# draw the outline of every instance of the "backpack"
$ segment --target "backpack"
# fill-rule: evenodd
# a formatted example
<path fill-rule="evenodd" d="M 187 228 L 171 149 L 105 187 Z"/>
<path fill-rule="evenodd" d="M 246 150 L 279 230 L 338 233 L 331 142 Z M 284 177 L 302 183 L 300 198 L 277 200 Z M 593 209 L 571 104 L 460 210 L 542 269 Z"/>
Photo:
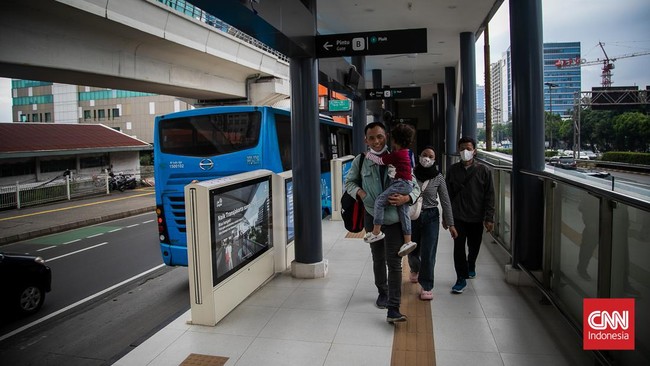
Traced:
<path fill-rule="evenodd" d="M 365 208 L 362 200 L 354 198 L 344 190 L 341 200 L 341 216 L 343 220 L 345 228 L 350 232 L 355 233 L 361 232 L 364 228 L 364 224 Z M 360 153 L 359 168 L 360 173 L 365 155 Z M 361 186 L 361 174 L 359 174 L 360 178 L 358 185 Z"/>

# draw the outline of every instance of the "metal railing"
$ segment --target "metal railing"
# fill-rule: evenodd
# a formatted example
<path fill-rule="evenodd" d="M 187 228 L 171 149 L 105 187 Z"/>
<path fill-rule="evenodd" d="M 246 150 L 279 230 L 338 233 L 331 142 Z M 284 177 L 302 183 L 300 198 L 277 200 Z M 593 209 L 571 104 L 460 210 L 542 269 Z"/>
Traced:
<path fill-rule="evenodd" d="M 546 168 L 543 172 L 525 171 L 521 173 L 538 177 L 543 182 L 544 190 L 544 224 L 542 280 L 533 276 L 530 270 L 520 265 L 523 272 L 527 273 L 542 292 L 560 311 L 578 334 L 582 335 L 583 298 L 636 298 L 637 309 L 650 298 L 650 212 L 650 190 L 631 185 L 617 184 L 616 190 L 612 190 L 609 181 L 574 172 Z M 478 156 L 492 170 L 495 187 L 495 229 L 493 236 L 496 242 L 512 256 L 511 231 L 512 213 L 510 209 L 511 195 L 510 183 L 512 171 L 510 157 L 500 154 L 481 151 Z M 650 316 L 636 311 L 636 351 L 630 352 L 597 351 L 593 354 L 601 364 L 650 364 Z"/>
<path fill-rule="evenodd" d="M 161 3 L 185 15 L 200 21 L 213 27 L 225 33 L 227 33 L 253 46 L 277 57 L 282 61 L 289 62 L 289 58 L 285 55 L 265 44 L 253 37 L 224 22 L 213 15 L 212 15 L 184 0 L 157 0 Z"/>
<path fill-rule="evenodd" d="M 0 209 L 5 209 L 20 208 L 53 202 L 101 194 L 110 194 L 111 190 L 116 187 L 111 187 L 108 172 L 97 174 L 76 174 L 73 172 L 69 175 L 62 175 L 45 182 L 33 182 L 25 183 L 17 182 L 13 185 L 4 186 L 0 186 Z M 150 167 L 141 167 L 142 173 L 125 171 L 121 172 L 129 176 L 134 176 L 138 185 L 152 185 L 151 178 L 153 171 Z"/>

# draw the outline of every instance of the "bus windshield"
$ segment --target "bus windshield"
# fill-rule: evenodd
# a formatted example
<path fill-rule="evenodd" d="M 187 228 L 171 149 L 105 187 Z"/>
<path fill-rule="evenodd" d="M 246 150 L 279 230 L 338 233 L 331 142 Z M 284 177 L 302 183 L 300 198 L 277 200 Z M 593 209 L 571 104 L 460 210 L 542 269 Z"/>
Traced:
<path fill-rule="evenodd" d="M 160 151 L 164 153 L 186 156 L 194 156 L 201 157 L 218 155 L 246 149 L 256 146 L 259 140 L 261 121 L 261 112 L 241 112 L 234 113 L 215 114 L 192 116 L 166 120 L 162 120 L 159 127 L 160 139 Z"/>

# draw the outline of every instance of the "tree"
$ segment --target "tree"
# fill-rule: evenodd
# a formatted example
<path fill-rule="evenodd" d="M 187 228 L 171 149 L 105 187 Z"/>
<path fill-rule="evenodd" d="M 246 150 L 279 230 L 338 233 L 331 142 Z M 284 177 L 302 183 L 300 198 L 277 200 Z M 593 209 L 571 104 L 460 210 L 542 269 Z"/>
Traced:
<path fill-rule="evenodd" d="M 553 113 L 545 112 L 545 136 L 549 142 L 549 147 L 552 149 L 557 144 L 553 142 L 556 141 L 560 138 L 559 133 L 559 129 L 562 122 L 560 115 Z"/>
<path fill-rule="evenodd" d="M 616 149 L 620 151 L 646 151 L 648 147 L 648 137 L 650 137 L 650 117 L 638 112 L 627 112 L 616 116 L 613 120 L 613 127 L 616 145 Z"/>

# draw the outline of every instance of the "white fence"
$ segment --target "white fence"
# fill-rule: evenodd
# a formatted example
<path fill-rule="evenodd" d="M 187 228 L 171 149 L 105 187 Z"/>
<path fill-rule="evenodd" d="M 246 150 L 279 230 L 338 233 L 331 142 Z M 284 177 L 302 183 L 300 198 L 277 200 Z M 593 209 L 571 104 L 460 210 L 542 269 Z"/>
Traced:
<path fill-rule="evenodd" d="M 14 185 L 0 187 L 0 209 L 13 208 L 20 208 L 50 202 L 97 194 L 109 194 L 108 174 L 91 175 L 76 175 L 72 174 L 68 176 L 58 177 L 53 180 L 47 182 L 27 183 L 22 184 L 18 182 Z"/>

